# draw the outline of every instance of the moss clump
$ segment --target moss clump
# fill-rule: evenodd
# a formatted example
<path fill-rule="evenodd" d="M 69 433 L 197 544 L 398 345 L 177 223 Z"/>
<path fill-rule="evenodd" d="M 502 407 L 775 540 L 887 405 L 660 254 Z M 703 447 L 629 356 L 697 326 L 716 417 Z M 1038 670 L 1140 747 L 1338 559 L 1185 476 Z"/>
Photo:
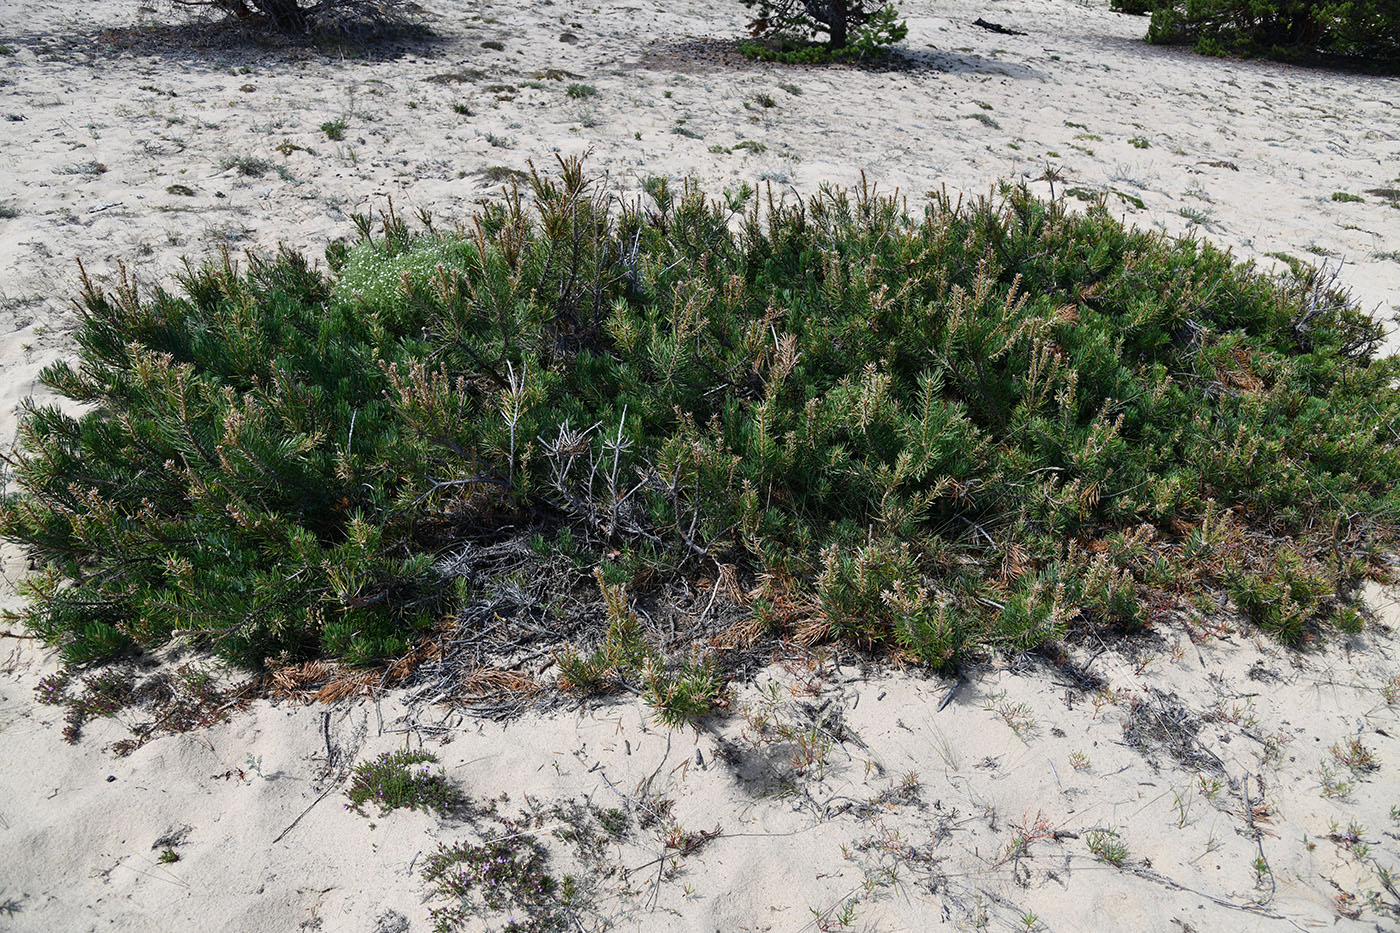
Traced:
<path fill-rule="evenodd" d="M 248 665 L 321 654 L 364 665 L 399 653 L 458 608 L 466 592 L 438 556 L 467 538 L 529 526 L 548 541 L 568 535 L 577 554 L 631 585 L 712 574 L 717 560 L 754 594 L 750 628 L 893 650 L 940 668 L 981 649 L 1026 649 L 1084 625 L 1150 624 L 1155 610 L 1228 590 L 1262 625 L 1299 644 L 1333 623 L 1383 548 L 1394 546 L 1400 494 L 1400 362 L 1376 357 L 1381 328 L 1309 268 L 1274 279 L 1197 239 L 1174 240 L 1121 225 L 1101 200 L 1078 213 L 1010 186 L 964 205 L 934 195 L 917 218 L 897 199 L 828 188 L 796 204 L 741 191 L 714 203 L 696 185 L 650 180 L 644 202 L 616 210 L 571 161 L 559 177 L 531 176 L 532 203 L 515 193 L 485 211 L 471 235 L 411 231 L 401 217 L 359 218 L 360 241 L 329 249 L 330 275 L 292 254 L 190 267 L 175 291 L 85 288 L 78 360 L 45 370 L 48 388 L 88 407 L 82 416 L 29 402 L 0 532 L 22 543 L 44 571 L 28 582 L 23 622 L 79 663 L 184 635 Z M 682 719 L 721 694 L 703 664 L 649 682 L 658 699 Z M 578 680 L 603 677 L 615 658 L 576 656 Z M 1287 589 L 1293 602 L 1284 614 L 1250 608 Z"/>

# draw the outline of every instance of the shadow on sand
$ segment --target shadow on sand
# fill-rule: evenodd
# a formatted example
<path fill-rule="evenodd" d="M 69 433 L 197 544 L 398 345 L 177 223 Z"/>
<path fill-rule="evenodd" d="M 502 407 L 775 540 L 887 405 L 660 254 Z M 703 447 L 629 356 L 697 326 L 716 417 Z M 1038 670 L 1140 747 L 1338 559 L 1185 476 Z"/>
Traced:
<path fill-rule="evenodd" d="M 786 64 L 753 60 L 743 55 L 737 40 L 709 37 L 655 43 L 642 51 L 636 64 L 641 68 L 691 73 L 746 69 L 769 71 L 852 71 L 890 74 L 928 72 L 1001 76 L 1019 79 L 1037 79 L 1045 77 L 1043 72 L 1017 61 L 1005 61 L 972 54 L 954 53 L 935 49 L 919 50 L 899 48 L 882 58 L 864 61 L 841 61 L 817 64 Z"/>
<path fill-rule="evenodd" d="M 270 62 L 346 60 L 391 61 L 410 55 L 434 55 L 445 43 L 447 38 L 422 25 L 397 26 L 364 33 L 316 32 L 300 35 L 286 35 L 255 23 L 232 20 L 197 20 L 180 23 L 85 28 L 77 23 L 72 31 L 54 30 L 10 33 L 6 38 L 7 45 L 31 48 L 39 57 L 94 61 L 128 55 L 155 58 L 189 69 L 225 69 L 231 66 L 261 64 Z"/>

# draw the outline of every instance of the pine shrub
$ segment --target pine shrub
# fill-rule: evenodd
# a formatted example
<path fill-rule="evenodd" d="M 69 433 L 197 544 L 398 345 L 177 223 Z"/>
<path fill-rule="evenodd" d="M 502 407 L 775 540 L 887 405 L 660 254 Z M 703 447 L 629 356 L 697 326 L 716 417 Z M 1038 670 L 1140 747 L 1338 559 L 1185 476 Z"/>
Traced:
<path fill-rule="evenodd" d="M 885 54 L 891 46 L 904 38 L 909 32 L 893 4 L 880 0 L 741 0 L 756 13 L 749 26 L 752 39 L 739 44 L 746 57 L 792 64 L 812 64 L 829 62 L 836 59 L 869 59 Z"/>
<path fill-rule="evenodd" d="M 359 241 L 327 250 L 329 272 L 292 253 L 188 267 L 175 290 L 101 289 L 85 278 L 77 361 L 49 366 L 42 381 L 84 413 L 27 402 L 0 533 L 23 544 L 42 571 L 28 580 L 23 622 L 79 663 L 186 636 L 248 666 L 321 655 L 365 665 L 403 652 L 467 598 L 442 555 L 468 538 L 526 528 L 592 558 L 604 588 L 736 567 L 750 581 L 755 621 L 804 640 L 839 640 L 949 667 L 972 651 L 1029 648 L 1083 626 L 1152 624 L 1154 608 L 1208 592 L 1231 593 L 1248 616 L 1298 645 L 1342 617 L 1357 581 L 1395 537 L 1400 491 L 1400 361 L 1376 357 L 1381 328 L 1313 271 L 1272 279 L 1199 239 L 1175 240 L 1123 226 L 1101 200 L 1079 213 L 1011 186 L 965 204 L 933 192 L 918 219 L 897 198 L 828 188 L 800 203 L 739 192 L 712 202 L 696 184 L 653 179 L 636 205 L 616 209 L 571 160 L 558 177 L 532 174 L 530 200 L 514 190 L 465 231 L 411 230 L 402 217 L 358 218 Z M 602 653 L 567 656 L 565 668 L 586 689 L 632 655 L 680 718 L 723 693 L 706 665 L 664 673 L 635 637 L 621 596 Z"/>
<path fill-rule="evenodd" d="M 195 8 L 206 8 L 225 15 L 238 23 L 287 35 L 334 34 L 363 39 L 411 30 L 421 21 L 421 9 L 409 0 L 167 0 L 171 5 L 185 11 Z"/>
<path fill-rule="evenodd" d="M 1288 60 L 1337 60 L 1390 71 L 1400 69 L 1400 2 L 1393 0 L 1171 0 L 1114 0 L 1113 8 L 1122 12 L 1153 14 L 1146 38 L 1151 42 L 1165 44 L 1191 44 L 1201 53 L 1261 55 Z"/>

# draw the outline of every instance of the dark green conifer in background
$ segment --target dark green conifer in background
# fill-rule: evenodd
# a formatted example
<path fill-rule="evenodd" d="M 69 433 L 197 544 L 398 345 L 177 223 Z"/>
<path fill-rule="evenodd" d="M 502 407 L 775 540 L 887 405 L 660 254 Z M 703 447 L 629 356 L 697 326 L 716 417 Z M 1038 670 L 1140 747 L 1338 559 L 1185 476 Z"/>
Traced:
<path fill-rule="evenodd" d="M 1113 0 L 1113 9 L 1129 13 L 1151 13 L 1147 37 L 1149 42 L 1164 44 L 1188 44 L 1204 54 L 1237 54 L 1260 55 L 1288 60 L 1330 60 L 1389 71 L 1400 69 L 1400 0 Z"/>

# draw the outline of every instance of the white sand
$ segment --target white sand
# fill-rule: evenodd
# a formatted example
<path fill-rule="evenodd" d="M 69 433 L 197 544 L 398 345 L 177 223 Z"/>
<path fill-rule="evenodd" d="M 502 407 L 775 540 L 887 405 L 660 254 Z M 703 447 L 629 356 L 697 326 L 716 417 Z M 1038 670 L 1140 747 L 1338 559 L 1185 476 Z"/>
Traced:
<path fill-rule="evenodd" d="M 260 702 L 221 726 L 156 740 L 120 759 L 107 746 L 126 735 L 120 722 L 94 722 L 76 747 L 60 741 L 61 712 L 33 701 L 33 687 L 56 663 L 29 640 L 0 638 L 0 930 L 402 931 L 431 929 L 421 868 L 438 843 L 478 838 L 492 818 L 404 813 L 364 818 L 342 807 L 347 764 L 405 745 L 433 750 L 476 807 L 505 793 L 500 815 L 538 809 L 556 873 L 577 873 L 587 894 L 581 929 L 831 930 L 849 901 L 859 930 L 1012 929 L 1073 930 L 1396 929 L 1368 898 L 1396 904 L 1376 870 L 1400 868 L 1400 710 L 1381 691 L 1398 677 L 1395 594 L 1370 594 L 1386 623 L 1303 656 L 1241 631 L 1196 645 L 1179 622 L 1161 621 L 1136 653 L 1079 651 L 1117 701 L 1079 691 L 1048 662 L 977 667 L 941 712 L 951 681 L 809 661 L 773 668 L 782 722 L 826 725 L 825 765 L 794 768 L 791 742 L 754 746 L 743 716 L 685 733 L 667 733 L 632 699 L 498 725 L 429 709 L 410 719 L 399 694 L 310 708 Z M 1400 300 L 1400 212 L 1365 190 L 1400 184 L 1400 81 L 1206 58 L 1138 43 L 1146 21 L 1060 0 L 906 3 L 912 48 L 934 68 L 894 74 L 717 63 L 680 46 L 683 37 L 738 35 L 746 12 L 738 3 L 522 4 L 433 2 L 445 40 L 433 50 L 385 63 L 211 52 L 172 57 L 125 52 L 87 57 L 66 38 L 133 21 L 136 3 L 9 0 L 0 9 L 0 118 L 0 164 L 0 202 L 21 212 L 0 222 L 0 438 L 14 436 L 14 409 L 46 362 L 69 355 L 76 258 L 101 277 L 125 260 L 149 284 L 218 246 L 321 248 L 354 232 L 348 213 L 394 204 L 461 221 L 495 190 L 477 172 L 591 149 L 589 165 L 629 191 L 647 174 L 700 175 L 719 187 L 765 176 L 800 191 L 867 178 L 915 197 L 937 185 L 978 195 L 998 177 L 1039 176 L 1047 161 L 1063 167 L 1068 185 L 1121 192 L 1130 221 L 1182 233 L 1193 210 L 1211 238 L 1263 263 L 1268 252 L 1346 260 L 1344 280 L 1384 318 Z M 569 801 L 631 813 L 629 835 L 586 864 L 554 832 Z M 1328 749 L 1353 736 L 1374 751 L 1381 767 L 1326 797 L 1323 770 L 1353 780 Z M 1180 715 L 1195 734 L 1182 753 L 1130 746 L 1125 724 L 1171 723 Z M 1088 834 L 1113 828 L 1128 850 L 1121 869 L 1093 858 Z M 664 848 L 668 831 L 722 831 L 687 855 Z M 1039 816 L 1047 833 L 1014 859 L 1007 849 Z M 174 864 L 159 863 L 158 838 L 187 827 Z M 240 155 L 273 164 L 261 178 L 219 166 Z M 997 36 L 968 25 L 980 15 L 1030 34 Z M 636 818 L 670 798 L 672 816 L 645 830 Z M 486 76 L 448 85 L 424 79 L 472 67 Z M 345 142 L 328 142 L 319 125 L 346 119 Z M 547 67 L 582 76 L 524 86 Z M 599 90 L 581 101 L 563 93 L 576 80 Z M 23 562 L 7 547 L 6 576 L 17 579 Z M 709 152 L 751 139 L 764 151 Z M 759 709 L 759 689 L 747 687 L 738 702 Z M 92 161 L 100 174 L 56 174 Z M 1331 201 L 1335 191 L 1365 196 L 1361 203 Z"/>

